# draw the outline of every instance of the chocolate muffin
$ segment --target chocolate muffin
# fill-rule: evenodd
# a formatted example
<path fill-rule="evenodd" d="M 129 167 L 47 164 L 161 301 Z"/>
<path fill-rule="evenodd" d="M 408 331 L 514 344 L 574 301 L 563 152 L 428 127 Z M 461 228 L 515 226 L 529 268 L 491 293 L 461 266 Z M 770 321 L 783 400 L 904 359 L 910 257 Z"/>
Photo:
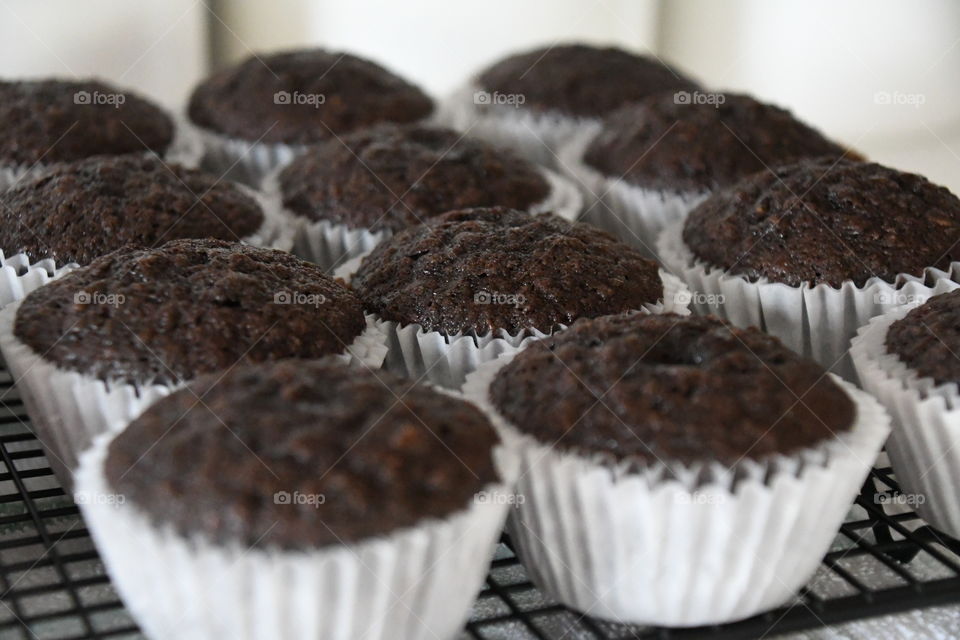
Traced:
<path fill-rule="evenodd" d="M 713 101 L 693 103 L 681 100 L 673 93 L 661 93 L 620 109 L 605 119 L 602 129 L 586 148 L 583 162 L 604 174 L 646 189 L 677 193 L 700 193 L 719 189 L 766 168 L 816 156 L 842 157 L 845 150 L 792 116 L 790 112 L 740 94 L 710 94 Z"/>
<path fill-rule="evenodd" d="M 601 117 L 622 106 L 658 92 L 698 89 L 697 83 L 659 60 L 610 47 L 601 48 L 580 44 L 568 44 L 543 48 L 508 57 L 480 73 L 477 79 L 478 88 L 489 93 L 523 96 L 522 108 L 539 112 L 555 112 L 578 118 L 594 118 Z"/>
<path fill-rule="evenodd" d="M 168 240 L 183 238 L 209 238 L 238 241 L 257 232 L 264 223 L 264 215 L 256 201 L 233 185 L 201 171 L 164 163 L 159 158 L 136 155 L 94 157 L 73 163 L 57 165 L 40 177 L 0 193 L 0 248 L 7 257 L 24 251 L 32 261 L 52 257 L 58 266 L 70 263 L 86 264 L 100 256 L 128 245 L 154 246 Z"/>
<path fill-rule="evenodd" d="M 583 455 L 604 454 L 618 461 L 693 463 L 715 461 L 730 467 L 745 458 L 758 461 L 776 454 L 790 455 L 833 438 L 852 427 L 856 413 L 854 403 L 820 366 L 791 352 L 777 339 L 756 329 L 733 329 L 713 317 L 637 314 L 577 321 L 571 328 L 529 346 L 501 370 L 490 387 L 490 398 L 497 411 L 513 425 L 543 443 Z"/>
<path fill-rule="evenodd" d="M 945 188 L 936 186 L 921 176 L 898 171 L 876 164 L 846 160 L 815 159 L 757 173 L 713 195 L 691 212 L 683 229 L 682 240 L 696 258 L 712 266 L 754 280 L 762 278 L 792 286 L 826 283 L 835 287 L 848 280 L 860 287 L 873 276 L 892 283 L 901 273 L 920 277 L 927 267 L 946 268 L 960 256 L 960 200 Z"/>
<path fill-rule="evenodd" d="M 202 374 L 230 368 L 241 361 L 257 362 L 291 357 L 312 358 L 341 353 L 366 327 L 359 300 L 340 284 L 323 275 L 318 268 L 287 253 L 216 240 L 174 240 L 154 249 L 124 248 L 101 257 L 26 296 L 17 311 L 13 329 L 15 337 L 50 364 L 94 378 L 133 384 L 175 384 Z"/>
<path fill-rule="evenodd" d="M 441 213 L 459 209 L 499 205 L 515 209 L 525 209 L 542 201 L 550 194 L 550 186 L 538 168 L 506 151 L 501 151 L 449 129 L 433 127 L 385 125 L 362 131 L 314 147 L 298 157 L 279 174 L 279 185 L 284 208 L 310 221 L 328 221 L 350 227 L 395 232 Z"/>
<path fill-rule="evenodd" d="M 201 127 L 232 138 L 267 143 L 304 144 L 313 143 L 381 122 L 413 123 L 430 115 L 433 109 L 433 101 L 419 89 L 371 61 L 348 54 L 308 49 L 251 57 L 242 63 L 214 74 L 195 89 L 189 101 L 188 112 L 190 119 Z"/>
<path fill-rule="evenodd" d="M 161 155 L 169 149 L 174 139 L 174 123 L 158 106 L 130 92 L 99 81 L 38 80 L 34 81 L 0 81 L 0 123 L 4 132 L 0 139 L 0 163 L 11 165 L 28 165 L 72 161 L 96 155 L 118 155 L 151 152 Z"/>
<path fill-rule="evenodd" d="M 403 325 L 417 323 L 426 331 L 439 331 L 450 335 L 468 331 L 482 336 L 501 329 L 513 334 L 535 328 L 545 332 L 579 318 L 635 310 L 663 299 L 663 285 L 656 265 L 592 226 L 569 222 L 552 215 L 535 216 L 508 208 L 481 208 L 451 212 L 429 219 L 427 223 L 406 229 L 376 247 L 352 278 L 352 285 L 368 311 Z"/>
<path fill-rule="evenodd" d="M 888 352 L 894 354 L 921 378 L 932 377 L 937 385 L 960 382 L 960 361 L 955 354 L 960 353 L 960 289 L 929 298 L 926 303 L 911 310 L 907 315 L 890 326 L 885 339 L 885 345 Z"/>
<path fill-rule="evenodd" d="M 187 538 L 197 535 L 216 544 L 239 542 L 244 546 L 308 549 L 356 542 L 418 525 L 422 520 L 446 518 L 468 508 L 476 494 L 499 480 L 491 452 L 499 440 L 485 416 L 471 404 L 383 372 L 377 373 L 319 361 L 284 361 L 265 365 L 237 367 L 223 376 L 206 376 L 154 404 L 110 444 L 104 467 L 107 483 L 159 526 L 168 525 Z M 317 497 L 314 502 L 300 503 L 276 497 L 295 494 Z"/>

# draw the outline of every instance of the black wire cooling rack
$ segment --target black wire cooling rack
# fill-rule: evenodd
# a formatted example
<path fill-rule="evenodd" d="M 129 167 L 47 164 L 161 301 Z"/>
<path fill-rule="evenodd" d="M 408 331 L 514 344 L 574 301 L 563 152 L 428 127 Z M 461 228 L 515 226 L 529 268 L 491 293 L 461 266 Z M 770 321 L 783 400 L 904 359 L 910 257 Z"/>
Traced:
<path fill-rule="evenodd" d="M 505 537 L 501 542 L 484 586 L 461 638 L 486 639 L 592 639 L 755 638 L 905 610 L 960 601 L 960 544 L 931 529 L 913 512 L 897 505 L 898 488 L 889 468 L 875 468 L 814 577 L 790 605 L 741 622 L 696 629 L 671 629 L 631 627 L 587 618 L 552 601 L 531 583 Z M 26 413 L 7 372 L 0 372 L 0 640 L 69 640 L 143 637 L 112 588 L 76 506 L 58 484 L 38 442 L 29 429 Z M 809 505 L 811 517 L 816 517 L 816 505 Z"/>

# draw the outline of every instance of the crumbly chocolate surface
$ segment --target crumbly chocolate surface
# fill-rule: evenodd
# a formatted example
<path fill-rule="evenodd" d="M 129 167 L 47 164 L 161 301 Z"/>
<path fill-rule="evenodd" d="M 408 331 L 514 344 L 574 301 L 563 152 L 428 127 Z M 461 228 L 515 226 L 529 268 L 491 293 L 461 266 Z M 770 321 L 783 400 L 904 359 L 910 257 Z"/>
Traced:
<path fill-rule="evenodd" d="M 822 156 L 842 157 L 844 149 L 826 138 L 819 132 L 796 119 L 790 112 L 758 101 L 748 96 L 735 94 L 702 94 L 713 99 L 716 103 L 689 103 L 678 101 L 673 93 L 652 96 L 637 104 L 627 106 L 606 118 L 602 129 L 586 150 L 584 162 L 603 173 L 648 189 L 676 193 L 701 193 L 727 186 L 753 173 L 806 158 Z"/>
<path fill-rule="evenodd" d="M 590 118 L 603 116 L 624 105 L 661 91 L 696 90 L 698 84 L 675 69 L 652 57 L 630 53 L 619 48 L 602 48 L 578 44 L 572 44 L 538 49 L 508 57 L 485 70 L 478 76 L 477 83 L 483 91 L 524 97 L 523 108 L 541 112 L 555 111 L 572 116 Z"/>
<path fill-rule="evenodd" d="M 656 264 L 591 225 L 571 223 L 553 215 L 536 216 L 503 207 L 452 212 L 430 219 L 426 224 L 408 228 L 377 246 L 352 278 L 352 285 L 368 311 L 401 324 L 419 323 L 425 330 L 448 333 L 473 332 L 480 336 L 503 328 L 513 335 L 532 328 L 545 331 L 580 318 L 630 311 L 663 299 L 663 286 Z"/>
<path fill-rule="evenodd" d="M 0 163 L 19 165 L 73 161 L 96 155 L 142 154 L 151 151 L 163 155 L 174 138 L 174 123 L 160 108 L 131 92 L 95 80 L 81 81 L 41 80 L 37 81 L 0 81 L 0 124 L 4 133 L 0 138 Z"/>
<path fill-rule="evenodd" d="M 392 125 L 365 130 L 315 147 L 302 154 L 281 172 L 279 179 L 284 206 L 293 212 L 310 220 L 326 220 L 356 228 L 397 231 L 446 211 L 475 207 L 498 206 L 525 209 L 544 200 L 550 193 L 549 185 L 538 168 L 507 151 L 496 149 L 449 129 L 414 125 L 404 127 Z"/>
<path fill-rule="evenodd" d="M 960 289 L 931 298 L 924 304 L 912 310 L 904 317 L 891 325 L 886 336 L 885 345 L 888 352 L 894 354 L 919 376 L 933 378 L 937 384 L 956 383 L 960 382 L 960 333 Z"/>
<path fill-rule="evenodd" d="M 237 241 L 253 234 L 262 226 L 264 217 L 256 201 L 233 185 L 201 171 L 163 163 L 160 159 L 133 155 L 120 156 L 100 156 L 73 163 L 58 165 L 36 180 L 24 182 L 0 194 L 0 249 L 8 256 L 24 251 L 33 261 L 53 257 L 58 265 L 70 263 L 87 264 L 97 257 L 130 244 L 152 247 L 165 241 L 182 238 L 210 238 Z"/>
<path fill-rule="evenodd" d="M 821 159 L 806 161 L 753 175 L 711 196 L 691 212 L 683 228 L 683 241 L 696 257 L 708 264 L 754 280 L 762 278 L 791 285 L 828 283 L 834 287 L 849 279 L 859 286 L 874 276 L 893 283 L 898 274 L 922 275 L 926 267 L 946 268 L 960 256 L 960 200 L 949 191 L 919 176 L 870 163 Z"/>
<path fill-rule="evenodd" d="M 155 403 L 111 443 L 104 468 L 108 484 L 158 524 L 169 524 L 183 535 L 197 534 L 216 542 L 303 550 L 358 541 L 414 526 L 429 518 L 445 518 L 470 507 L 477 493 L 499 480 L 491 453 L 499 440 L 485 416 L 471 404 L 391 375 L 316 361 L 287 361 L 233 369 L 221 380 L 211 375 Z"/>
<path fill-rule="evenodd" d="M 321 269 L 284 252 L 213 240 L 175 240 L 155 249 L 125 248 L 109 254 L 38 289 L 25 298 L 15 317 L 14 335 L 51 364 L 98 378 L 136 384 L 154 382 L 170 383 L 229 368 L 241 361 L 256 362 L 286 358 L 314 358 L 342 352 L 366 327 L 359 300 L 344 287 L 323 274 Z"/>
<path fill-rule="evenodd" d="M 351 55 L 316 49 L 305 49 L 249 58 L 242 63 L 214 74 L 195 89 L 189 101 L 188 114 L 194 123 L 218 133 L 246 140 L 270 143 L 310 144 L 381 122 L 407 123 L 425 118 L 434 110 L 433 102 L 423 91 L 371 61 Z"/>
<path fill-rule="evenodd" d="M 731 467 L 743 459 L 761 460 L 775 454 L 789 455 L 827 441 L 852 427 L 857 409 L 845 391 L 824 375 L 823 367 L 788 350 L 779 340 L 756 329 L 732 329 L 714 317 L 636 314 L 580 321 L 567 330 L 530 346 L 500 371 L 490 387 L 490 398 L 496 408 L 512 425 L 543 443 L 584 455 L 601 454 L 618 461 L 633 460 L 670 465 L 715 461 Z"/>

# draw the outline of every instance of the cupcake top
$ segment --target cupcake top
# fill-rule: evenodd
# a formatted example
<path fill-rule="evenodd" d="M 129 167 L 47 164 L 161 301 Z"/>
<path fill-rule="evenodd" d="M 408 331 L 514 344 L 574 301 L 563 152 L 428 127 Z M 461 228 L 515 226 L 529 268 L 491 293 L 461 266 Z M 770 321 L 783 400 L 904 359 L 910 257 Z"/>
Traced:
<path fill-rule="evenodd" d="M 99 156 L 73 163 L 56 165 L 41 177 L 0 193 L 0 249 L 8 256 L 24 251 L 33 261 L 53 257 L 58 265 L 72 263 L 87 264 L 97 257 L 130 244 L 153 246 L 165 240 L 184 238 L 209 238 L 239 240 L 255 233 L 263 224 L 264 216 L 257 202 L 233 185 L 201 171 L 163 163 L 159 158 L 137 155 Z"/>
<path fill-rule="evenodd" d="M 506 330 L 512 335 L 534 328 L 544 332 L 577 319 L 637 309 L 662 300 L 663 286 L 656 264 L 643 258 L 641 254 L 590 225 L 572 223 L 553 215 L 535 215 L 504 208 L 487 208 L 449 212 L 401 232 L 377 246 L 362 263 L 351 284 L 368 311 L 403 325 L 418 323 L 425 330 L 455 334 L 469 331 L 481 336 L 497 330 Z"/>
<path fill-rule="evenodd" d="M 174 139 L 173 121 L 156 105 L 130 92 L 98 81 L 39 80 L 35 81 L 0 81 L 0 126 L 4 132 L 0 139 L 0 164 L 26 165 L 72 161 L 96 155 L 115 155 L 152 152 L 163 155 Z"/>
<path fill-rule="evenodd" d="M 820 159 L 804 161 L 770 171 L 764 170 L 710 196 L 689 214 L 683 230 L 683 240 L 695 257 L 708 264 L 754 280 L 763 278 L 793 286 L 825 283 L 836 287 L 849 280 L 860 286 L 875 276 L 892 283 L 900 273 L 920 276 L 927 267 L 947 268 L 960 254 L 960 200 L 947 189 L 935 185 L 919 175 L 904 173 L 877 164 L 843 160 Z"/>
<path fill-rule="evenodd" d="M 825 156 L 842 157 L 844 150 L 792 116 L 790 112 L 758 101 L 746 95 L 730 94 L 702 94 L 712 98 L 708 103 L 680 100 L 676 94 L 668 93 L 649 97 L 639 103 L 627 106 L 610 115 L 585 152 L 584 162 L 606 175 L 617 177 L 644 188 L 677 193 L 699 193 L 718 189 L 766 168 L 810 157 Z"/>
<path fill-rule="evenodd" d="M 462 208 L 499 205 L 523 210 L 548 198 L 550 187 L 539 169 L 509 152 L 496 149 L 448 129 L 414 125 L 404 126 L 386 125 L 354 133 L 312 148 L 296 158 L 278 177 L 284 206 L 291 211 L 310 220 L 325 220 L 355 228 L 396 231 L 441 213 Z"/>
<path fill-rule="evenodd" d="M 174 240 L 156 249 L 124 248 L 104 256 L 32 292 L 24 299 L 15 316 L 14 336 L 54 365 L 101 379 L 136 384 L 155 382 L 169 384 L 233 366 L 241 361 L 257 362 L 291 357 L 312 358 L 341 353 L 366 327 L 359 300 L 341 285 L 323 274 L 320 268 L 283 252 L 214 240 Z"/>
<path fill-rule="evenodd" d="M 574 117 L 592 118 L 601 117 L 623 105 L 662 91 L 693 90 L 698 88 L 697 83 L 657 59 L 611 47 L 603 48 L 579 44 L 569 44 L 542 48 L 511 56 L 493 65 L 481 73 L 476 80 L 479 89 L 491 93 L 495 92 L 508 96 L 523 96 L 522 107 L 539 112 L 555 112 Z M 491 104 L 497 104 L 491 97 Z"/>
<path fill-rule="evenodd" d="M 526 348 L 498 373 L 490 388 L 490 400 L 501 415 L 516 428 L 553 447 L 585 455 L 601 454 L 617 461 L 634 460 L 652 464 L 712 462 L 734 467 L 743 459 L 762 460 L 777 454 L 791 455 L 829 440 L 853 425 L 857 411 L 850 397 L 818 365 L 790 351 L 777 339 L 754 328 L 735 330 L 713 317 L 635 314 L 579 321 L 569 329 Z"/>
<path fill-rule="evenodd" d="M 362 127 L 384 122 L 412 122 L 427 117 L 433 110 L 433 101 L 418 88 L 371 61 L 348 54 L 309 49 L 251 57 L 242 63 L 214 74 L 195 89 L 189 101 L 188 114 L 194 123 L 220 134 L 245 140 L 270 143 L 307 144 L 324 140 Z"/>
<path fill-rule="evenodd" d="M 477 493 L 499 480 L 492 453 L 499 440 L 485 416 L 471 404 L 383 372 L 374 372 L 321 361 L 285 361 L 271 364 L 233 368 L 223 376 L 204 377 L 152 405 L 109 445 L 105 466 L 106 483 L 158 524 L 170 525 L 183 536 L 199 535 L 215 542 L 292 549 L 305 549 L 355 542 L 417 525 L 428 518 L 446 518 L 469 507 Z"/>
<path fill-rule="evenodd" d="M 911 310 L 907 315 L 890 326 L 885 341 L 887 352 L 894 354 L 919 376 L 933 378 L 936 384 L 960 383 L 960 360 L 957 355 L 960 351 L 960 289 L 932 297 L 924 304 Z"/>

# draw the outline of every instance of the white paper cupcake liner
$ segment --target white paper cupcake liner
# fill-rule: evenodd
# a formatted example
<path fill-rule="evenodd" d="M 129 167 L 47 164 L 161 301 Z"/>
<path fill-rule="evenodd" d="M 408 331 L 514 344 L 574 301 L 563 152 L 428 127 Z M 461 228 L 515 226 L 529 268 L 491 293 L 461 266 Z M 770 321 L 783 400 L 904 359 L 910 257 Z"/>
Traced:
<path fill-rule="evenodd" d="M 99 434 L 121 430 L 153 402 L 179 388 L 180 384 L 149 384 L 135 385 L 123 382 L 107 381 L 56 366 L 14 336 L 14 321 L 21 302 L 15 302 L 0 312 L 0 350 L 24 402 L 37 436 L 46 451 L 59 480 L 68 488 L 71 483 L 71 471 L 76 468 L 78 457 Z M 385 337 L 368 317 L 366 330 L 348 347 L 348 352 L 341 356 L 345 361 L 375 369 L 381 367 L 387 352 Z"/>
<path fill-rule="evenodd" d="M 849 345 L 858 328 L 875 316 L 913 300 L 923 300 L 956 287 L 950 280 L 960 278 L 960 263 L 953 263 L 948 272 L 928 267 L 922 277 L 901 274 L 893 284 L 874 277 L 858 288 L 852 281 L 846 281 L 839 288 L 826 284 L 794 286 L 772 282 L 764 278 L 755 281 L 714 268 L 695 258 L 682 239 L 683 221 L 667 226 L 658 243 L 658 251 L 666 267 L 684 279 L 693 292 L 693 307 L 697 313 L 713 313 L 739 327 L 756 326 L 781 339 L 786 346 L 850 380 L 857 381 L 848 353 Z"/>
<path fill-rule="evenodd" d="M 77 476 L 76 498 L 115 587 L 139 625 L 153 640 L 311 640 L 431 640 L 454 637 L 466 621 L 470 607 L 482 584 L 512 496 L 511 483 L 516 477 L 516 455 L 500 446 L 495 453 L 504 482 L 490 486 L 464 510 L 442 520 L 427 520 L 415 527 L 353 544 L 300 552 L 213 544 L 201 537 L 184 538 L 168 527 L 154 525 L 135 505 L 116 499 L 102 471 L 110 436 L 106 434 L 84 455 Z"/>
<path fill-rule="evenodd" d="M 591 615 L 620 622 L 687 627 L 739 620 L 784 603 L 813 575 L 862 485 L 889 430 L 889 417 L 872 397 L 838 378 L 834 378 L 857 405 L 857 419 L 851 430 L 824 444 L 790 457 L 775 456 L 764 463 L 745 461 L 735 473 L 719 465 L 666 470 L 663 466 L 633 462 L 612 466 L 601 458 L 559 452 L 512 427 L 493 407 L 488 395 L 489 385 L 509 355 L 470 373 L 463 390 L 466 396 L 490 415 L 505 442 L 521 454 L 521 475 L 517 487 L 517 507 L 512 511 L 507 528 L 519 556 L 535 583 L 562 603 Z"/>
<path fill-rule="evenodd" d="M 587 130 L 573 137 L 559 150 L 559 164 L 569 177 L 580 186 L 585 195 L 586 203 L 583 220 L 607 231 L 652 259 L 660 261 L 656 246 L 657 240 L 664 229 L 673 222 L 684 219 L 689 212 L 707 197 L 709 193 L 675 193 L 645 189 L 631 184 L 621 178 L 605 176 L 585 163 L 583 159 L 587 147 L 596 136 L 597 130 Z"/>
<path fill-rule="evenodd" d="M 328 272 L 332 272 L 345 263 L 368 253 L 377 245 L 392 235 L 390 230 L 373 231 L 330 222 L 309 220 L 283 207 L 279 181 L 281 167 L 267 174 L 262 183 L 261 190 L 272 209 L 282 211 L 287 218 L 296 221 L 296 232 L 293 251 L 297 256 L 318 264 Z M 542 201 L 530 207 L 529 212 L 536 214 L 550 212 L 571 221 L 576 221 L 582 209 L 583 201 L 582 196 L 576 186 L 555 172 L 540 167 L 543 176 L 550 186 L 549 195 Z"/>
<path fill-rule="evenodd" d="M 401 325 L 394 321 L 384 320 L 374 314 L 373 322 L 387 337 L 389 350 L 385 365 L 391 370 L 416 380 L 423 380 L 442 387 L 456 389 L 462 385 L 467 374 L 483 363 L 496 359 L 503 353 L 514 352 L 534 341 L 550 335 L 555 331 L 543 331 L 533 328 L 513 335 L 503 330 L 480 336 L 470 333 L 463 333 L 451 336 L 437 331 L 424 331 L 420 324 Z M 637 312 L 689 314 L 689 291 L 681 280 L 661 269 L 659 273 L 664 285 L 663 299 L 661 303 L 646 305 Z"/>
<path fill-rule="evenodd" d="M 886 450 L 905 499 L 924 519 L 951 536 L 960 538 L 960 391 L 955 383 L 936 385 L 931 377 L 922 378 L 896 355 L 888 352 L 885 343 L 889 327 L 921 303 L 915 302 L 875 318 L 858 332 L 852 343 L 851 354 L 863 388 L 878 398 L 889 411 L 893 420 L 893 428 Z"/>
<path fill-rule="evenodd" d="M 564 143 L 580 132 L 600 127 L 600 120 L 595 118 L 576 118 L 557 113 L 537 113 L 521 106 L 516 108 L 504 105 L 493 107 L 476 103 L 477 93 L 485 93 L 476 86 L 471 84 L 456 91 L 440 105 L 438 120 L 447 126 L 464 132 L 473 137 L 485 140 L 498 147 L 510 149 L 532 162 L 558 170 L 557 153 Z"/>

